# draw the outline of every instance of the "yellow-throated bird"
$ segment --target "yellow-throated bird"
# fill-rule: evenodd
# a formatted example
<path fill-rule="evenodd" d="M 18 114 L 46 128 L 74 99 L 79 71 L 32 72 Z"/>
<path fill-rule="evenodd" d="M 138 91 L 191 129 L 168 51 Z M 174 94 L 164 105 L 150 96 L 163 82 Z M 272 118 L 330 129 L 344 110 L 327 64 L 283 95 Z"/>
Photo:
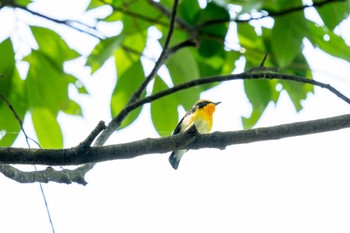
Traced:
<path fill-rule="evenodd" d="M 183 132 L 187 130 L 194 124 L 195 124 L 197 131 L 202 134 L 211 132 L 212 126 L 212 117 L 216 106 L 222 102 L 214 102 L 207 100 L 200 100 L 188 111 L 180 121 L 174 130 L 173 135 Z M 169 157 L 169 161 L 173 168 L 177 169 L 181 158 L 187 150 L 180 150 L 176 151 L 173 151 Z"/>

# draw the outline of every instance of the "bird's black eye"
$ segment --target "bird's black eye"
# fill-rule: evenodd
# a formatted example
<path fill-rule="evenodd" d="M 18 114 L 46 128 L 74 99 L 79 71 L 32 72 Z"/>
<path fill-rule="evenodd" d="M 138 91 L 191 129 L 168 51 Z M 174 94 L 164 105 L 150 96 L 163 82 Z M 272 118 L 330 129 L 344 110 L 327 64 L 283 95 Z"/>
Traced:
<path fill-rule="evenodd" d="M 202 101 L 204 102 L 201 102 L 197 104 L 198 108 L 202 108 L 209 104 L 211 102 L 207 101 Z"/>

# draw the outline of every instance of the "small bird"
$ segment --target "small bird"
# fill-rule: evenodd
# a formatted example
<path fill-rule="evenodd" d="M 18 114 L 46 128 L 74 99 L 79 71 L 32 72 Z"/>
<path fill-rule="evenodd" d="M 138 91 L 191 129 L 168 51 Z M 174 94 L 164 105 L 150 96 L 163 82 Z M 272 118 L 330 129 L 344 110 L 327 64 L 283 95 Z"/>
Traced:
<path fill-rule="evenodd" d="M 193 107 L 188 111 L 180 121 L 174 130 L 173 135 L 183 132 L 189 129 L 194 124 L 195 124 L 197 131 L 202 134 L 209 133 L 212 128 L 212 117 L 215 110 L 216 106 L 222 102 L 214 102 L 207 100 L 200 100 L 195 103 Z M 173 168 L 176 169 L 178 168 L 180 160 L 183 155 L 187 150 L 179 150 L 177 151 L 173 151 L 169 157 L 169 161 Z"/>

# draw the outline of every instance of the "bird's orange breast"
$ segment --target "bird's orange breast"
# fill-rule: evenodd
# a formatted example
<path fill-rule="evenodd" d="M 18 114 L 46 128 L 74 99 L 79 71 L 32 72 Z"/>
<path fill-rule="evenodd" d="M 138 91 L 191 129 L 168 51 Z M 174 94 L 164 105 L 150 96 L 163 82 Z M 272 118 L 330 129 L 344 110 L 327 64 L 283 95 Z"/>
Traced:
<path fill-rule="evenodd" d="M 215 112 L 215 106 L 216 108 L 215 104 L 211 103 L 209 104 L 204 107 L 203 108 L 204 111 L 209 115 L 211 116 L 209 117 L 212 117 L 214 110 Z"/>
<path fill-rule="evenodd" d="M 196 125 L 198 132 L 203 133 L 208 133 L 211 131 L 212 127 L 213 112 L 215 111 L 215 105 L 213 104 L 208 104 L 208 105 L 198 110 L 195 114 L 194 118 L 194 122 Z"/>

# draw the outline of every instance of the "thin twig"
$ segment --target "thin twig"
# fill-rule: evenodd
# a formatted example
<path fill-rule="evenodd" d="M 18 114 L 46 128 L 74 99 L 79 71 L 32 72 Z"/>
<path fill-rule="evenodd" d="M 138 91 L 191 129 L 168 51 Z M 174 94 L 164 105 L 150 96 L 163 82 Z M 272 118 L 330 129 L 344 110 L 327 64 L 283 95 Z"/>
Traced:
<path fill-rule="evenodd" d="M 140 86 L 134 93 L 130 99 L 128 103 L 132 103 L 139 99 L 141 95 L 144 91 L 149 83 L 156 75 L 161 65 L 164 64 L 164 61 L 166 57 L 168 48 L 174 31 L 175 23 L 175 18 L 177 11 L 178 0 L 174 0 L 173 8 L 172 13 L 170 20 L 169 30 L 161 53 L 159 58 L 158 59 L 149 75 L 147 76 L 145 80 Z"/>
<path fill-rule="evenodd" d="M 177 12 L 178 0 L 174 0 L 172 15 L 170 21 L 169 30 L 165 42 L 163 46 L 163 49 L 158 59 L 149 75 L 148 75 L 144 81 L 140 86 L 133 94 L 130 98 L 125 108 L 124 109 L 136 101 L 139 100 L 141 95 L 145 90 L 150 81 L 155 77 L 159 69 L 164 62 L 167 57 L 168 48 L 170 43 L 171 38 L 174 30 L 175 24 L 175 17 Z M 124 115 L 123 117 L 119 117 L 120 121 L 111 121 L 106 128 L 97 139 L 95 143 L 95 146 L 102 146 L 113 132 L 115 130 L 120 126 L 120 124 L 124 118 Z"/>
<path fill-rule="evenodd" d="M 309 84 L 323 88 L 327 89 L 350 105 L 350 99 L 333 87 L 331 85 L 320 82 L 313 79 L 309 79 L 302 77 L 294 75 L 274 73 L 269 71 L 268 72 L 262 71 L 264 72 L 247 72 L 239 74 L 234 74 L 219 76 L 213 76 L 205 78 L 201 78 L 177 85 L 173 87 L 157 93 L 146 97 L 132 104 L 127 107 L 115 118 L 111 121 L 119 121 L 118 117 L 124 118 L 123 114 L 127 114 L 146 103 L 149 103 L 161 98 L 167 96 L 176 92 L 184 90 L 193 87 L 213 83 L 236 80 L 262 79 L 273 79 L 294 81 L 295 82 Z"/>
<path fill-rule="evenodd" d="M 50 21 L 55 23 L 64 25 L 75 30 L 86 34 L 96 38 L 100 40 L 104 38 L 104 37 L 95 27 L 91 26 L 79 21 L 75 20 L 61 20 L 53 18 L 35 11 L 31 10 L 28 8 L 24 6 L 22 6 L 14 2 L 10 5 L 7 6 L 9 6 L 20 9 L 29 13 L 33 15 Z M 84 29 L 74 26 L 74 24 L 78 25 L 84 28 L 86 29 Z"/>
<path fill-rule="evenodd" d="M 88 136 L 84 141 L 79 144 L 78 148 L 83 148 L 84 150 L 88 148 L 89 148 L 93 141 L 98 135 L 100 132 L 106 128 L 105 122 L 104 121 L 100 121 L 94 129 Z"/>
<path fill-rule="evenodd" d="M 188 47 L 197 47 L 199 46 L 199 42 L 197 40 L 193 39 L 189 39 L 172 46 L 174 47 L 169 48 L 164 58 L 164 62 L 172 55 L 179 51 L 181 49 Z"/>
<path fill-rule="evenodd" d="M 324 1 L 317 2 L 313 2 L 313 4 L 308 5 L 304 5 L 296 7 L 294 7 L 280 11 L 271 11 L 264 15 L 257 17 L 252 17 L 245 19 L 240 19 L 238 18 L 229 20 L 225 19 L 220 19 L 210 20 L 206 21 L 199 25 L 196 26 L 197 30 L 206 27 L 210 26 L 230 22 L 228 21 L 239 23 L 245 23 L 249 22 L 253 20 L 260 20 L 269 17 L 277 17 L 281 16 L 300 11 L 304 10 L 311 7 L 320 7 L 325 5 L 328 4 L 336 2 L 344 2 L 347 0 L 326 0 Z"/>
<path fill-rule="evenodd" d="M 113 119 L 108 125 L 107 127 L 100 135 L 97 139 L 95 144 L 93 145 L 98 146 L 100 146 L 104 144 L 104 143 L 108 138 L 114 131 L 115 130 L 119 128 L 122 122 L 129 113 L 128 110 L 128 106 L 133 104 L 131 103 L 130 103 L 126 105 L 126 106 L 118 115 L 118 116 Z M 175 53 L 179 50 L 186 47 L 194 47 L 198 45 L 197 41 L 190 39 L 179 43 L 168 49 L 168 53 L 165 56 L 165 60 L 169 58 L 169 56 L 174 54 Z"/>
<path fill-rule="evenodd" d="M 39 148 L 41 147 L 39 143 L 40 142 L 38 142 L 32 138 L 28 136 L 26 132 L 23 127 L 23 122 L 17 113 L 14 108 L 8 100 L 1 94 L 0 95 L 0 100 L 1 98 L 10 110 L 16 119 L 20 126 L 21 130 L 23 133 L 25 137 L 26 142 L 29 148 L 30 146 L 29 140 L 30 140 L 36 144 Z"/>
<path fill-rule="evenodd" d="M 268 55 L 268 53 L 265 53 L 264 57 L 260 65 L 260 67 L 264 67 L 264 65 L 267 59 Z"/>
<path fill-rule="evenodd" d="M 52 233 L 55 233 L 55 230 L 53 222 L 49 208 L 47 199 L 45 194 L 44 189 L 41 182 L 40 184 L 39 182 L 39 187 L 43 198 L 44 204 L 45 205 L 47 214 L 49 221 L 51 227 Z M 35 172 L 38 172 L 36 165 L 34 165 Z"/>
<path fill-rule="evenodd" d="M 163 14 L 167 16 L 169 18 L 171 18 L 172 14 L 172 11 L 171 11 L 159 2 L 154 1 L 152 0 L 148 0 L 148 3 L 152 5 Z M 191 24 L 187 23 L 186 21 L 181 18 L 177 16 L 175 16 L 175 21 L 179 26 L 179 27 L 184 29 L 188 32 L 193 32 L 194 28 Z"/>
<path fill-rule="evenodd" d="M 31 148 L 29 141 L 30 140 L 31 140 L 37 144 L 39 148 L 41 148 L 40 144 L 35 140 L 29 137 L 24 129 L 22 120 L 17 113 L 14 108 L 11 104 L 4 96 L 0 94 L 0 98 L 4 101 L 18 122 L 20 126 L 21 130 L 25 136 L 25 138 L 28 148 Z M 55 233 L 55 229 L 54 226 L 50 212 L 48 204 L 44 190 L 41 183 L 39 183 L 40 190 L 44 201 L 44 203 L 48 217 L 50 224 L 52 232 Z M 6 169 L 7 167 L 7 171 L 15 169 L 10 165 L 5 165 L 1 167 L 4 169 Z M 36 172 L 38 172 L 36 165 L 34 164 L 35 173 Z M 5 174 L 2 170 L 1 172 L 4 174 Z"/>

